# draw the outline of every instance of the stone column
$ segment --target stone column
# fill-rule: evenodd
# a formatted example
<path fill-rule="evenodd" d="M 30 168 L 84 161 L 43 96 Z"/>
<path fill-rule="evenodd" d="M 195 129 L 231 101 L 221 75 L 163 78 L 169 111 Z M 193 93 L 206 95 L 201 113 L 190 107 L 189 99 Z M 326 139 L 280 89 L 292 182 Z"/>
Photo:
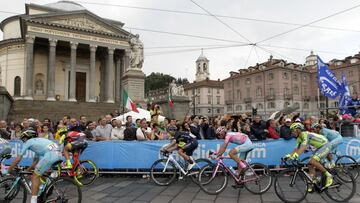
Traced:
<path fill-rule="evenodd" d="M 121 60 L 120 56 L 117 56 L 115 60 L 116 60 L 115 67 L 116 65 L 115 72 L 115 100 L 116 102 L 120 102 L 121 88 Z"/>
<path fill-rule="evenodd" d="M 130 55 L 131 51 L 129 50 L 125 50 L 125 54 L 123 56 L 123 73 L 124 73 L 130 69 Z"/>
<path fill-rule="evenodd" d="M 27 52 L 26 61 L 26 92 L 25 99 L 29 100 L 33 100 L 33 76 L 34 78 L 33 58 L 34 52 L 33 54 L 34 47 L 34 43 L 35 37 L 33 36 L 27 36 L 26 39 L 26 54 Z"/>
<path fill-rule="evenodd" d="M 107 60 L 106 69 L 106 77 L 105 75 L 106 80 L 105 82 L 106 86 L 105 90 L 106 96 L 106 102 L 109 103 L 114 103 L 114 84 L 113 86 L 114 78 L 114 48 L 108 48 Z"/>
<path fill-rule="evenodd" d="M 95 96 L 96 78 L 95 80 L 96 72 L 95 68 L 96 62 L 96 52 L 97 46 L 95 45 L 90 45 L 90 70 L 89 93 L 89 102 L 96 102 Z"/>
<path fill-rule="evenodd" d="M 78 43 L 72 42 L 70 42 L 71 50 L 71 54 L 70 71 L 70 80 L 69 97 L 69 101 L 76 102 L 76 71 L 75 73 L 76 62 L 77 52 L 76 54 L 77 48 Z"/>
<path fill-rule="evenodd" d="M 51 39 L 49 39 L 49 55 L 47 79 L 47 100 L 50 101 L 55 101 L 55 78 L 56 60 L 56 48 L 57 40 Z"/>

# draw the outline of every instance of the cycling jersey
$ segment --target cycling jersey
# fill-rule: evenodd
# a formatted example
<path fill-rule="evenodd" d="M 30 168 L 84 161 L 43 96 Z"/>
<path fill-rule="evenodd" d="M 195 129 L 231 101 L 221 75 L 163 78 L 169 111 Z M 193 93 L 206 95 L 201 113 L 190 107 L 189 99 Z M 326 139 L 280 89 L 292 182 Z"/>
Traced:
<path fill-rule="evenodd" d="M 25 155 L 25 154 L 27 150 L 30 150 L 34 152 L 36 156 L 40 157 L 45 155 L 48 152 L 60 152 L 60 150 L 57 144 L 47 139 L 43 138 L 34 138 L 25 142 L 22 149 L 20 154 L 21 156 Z"/>
<path fill-rule="evenodd" d="M 182 149 L 188 156 L 192 156 L 192 155 L 194 151 L 198 146 L 198 144 L 197 140 L 195 136 L 187 132 L 176 132 L 175 137 L 176 142 L 178 147 Z"/>
<path fill-rule="evenodd" d="M 323 135 L 327 138 L 329 142 L 330 142 L 335 139 L 341 137 L 342 137 L 340 133 L 334 130 L 333 130 L 326 128 L 322 128 L 320 132 Z"/>
<path fill-rule="evenodd" d="M 240 145 L 244 143 L 249 139 L 247 135 L 239 132 L 227 132 L 226 135 L 224 142 L 226 144 L 230 143 L 229 142 Z"/>
<path fill-rule="evenodd" d="M 80 141 L 84 141 L 86 136 L 85 134 L 80 132 L 74 131 L 70 132 L 67 135 L 66 139 L 68 139 L 68 142 Z"/>
<path fill-rule="evenodd" d="M 306 131 L 304 132 L 303 132 L 297 137 L 296 142 L 296 148 L 298 148 L 305 145 L 306 146 L 310 145 L 316 148 L 317 149 L 321 147 L 325 144 L 329 142 L 328 141 L 323 135 L 321 135 L 311 132 Z"/>

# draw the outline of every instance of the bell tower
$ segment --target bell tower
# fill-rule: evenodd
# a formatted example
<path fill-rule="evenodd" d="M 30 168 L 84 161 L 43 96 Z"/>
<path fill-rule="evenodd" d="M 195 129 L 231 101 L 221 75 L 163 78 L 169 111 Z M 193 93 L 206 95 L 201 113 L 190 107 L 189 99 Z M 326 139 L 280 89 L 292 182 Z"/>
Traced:
<path fill-rule="evenodd" d="M 209 70 L 209 60 L 204 56 L 203 51 L 204 50 L 201 50 L 201 54 L 196 61 L 196 82 L 202 81 L 208 79 L 209 79 L 210 75 Z"/>

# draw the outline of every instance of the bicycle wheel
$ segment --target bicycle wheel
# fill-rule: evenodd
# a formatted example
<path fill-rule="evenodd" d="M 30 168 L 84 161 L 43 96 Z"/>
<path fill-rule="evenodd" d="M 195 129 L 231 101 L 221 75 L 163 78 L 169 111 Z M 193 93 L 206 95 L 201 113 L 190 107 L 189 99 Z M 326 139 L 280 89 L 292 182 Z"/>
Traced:
<path fill-rule="evenodd" d="M 275 192 L 276 194 L 282 201 L 290 203 L 295 203 L 300 202 L 306 198 L 307 192 L 308 187 L 307 180 L 305 176 L 302 172 L 298 172 L 292 168 L 291 168 L 281 171 L 275 178 L 274 186 L 275 188 Z"/>
<path fill-rule="evenodd" d="M 198 184 L 202 190 L 208 194 L 215 195 L 220 193 L 226 188 L 228 181 L 227 173 L 223 167 L 215 164 L 209 164 L 207 165 L 201 169 L 199 176 Z"/>
<path fill-rule="evenodd" d="M 75 183 L 76 183 L 80 186 L 86 186 L 91 184 L 98 178 L 99 174 L 99 172 L 97 166 L 92 161 L 88 160 L 84 160 L 79 162 L 81 163 L 75 167 L 74 172 L 75 170 L 74 179 Z"/>
<path fill-rule="evenodd" d="M 73 180 L 66 178 L 57 178 L 59 179 L 55 179 L 46 187 L 45 192 L 45 202 L 58 202 L 77 203 L 81 203 L 82 199 L 82 193 L 80 187 Z"/>
<path fill-rule="evenodd" d="M 176 177 L 177 169 L 174 163 L 172 162 L 168 159 L 158 159 L 160 160 L 155 161 L 151 167 L 150 172 L 150 176 L 151 178 L 157 185 L 164 186 L 171 184 L 174 181 Z"/>
<path fill-rule="evenodd" d="M 264 165 L 259 163 L 255 163 L 250 165 L 252 167 L 248 167 L 244 172 L 243 179 L 245 188 L 250 192 L 254 194 L 262 194 L 269 190 L 272 184 L 272 176 L 270 170 Z"/>
<path fill-rule="evenodd" d="M 331 199 L 334 201 L 339 202 L 346 202 L 350 200 L 354 195 L 356 191 L 356 182 L 352 175 L 348 172 L 344 170 L 335 170 L 332 172 L 333 176 L 333 184 L 325 190 L 326 195 Z M 352 181 L 347 181 L 350 180 Z"/>
<path fill-rule="evenodd" d="M 213 164 L 212 163 L 210 160 L 206 159 L 204 159 L 200 158 L 200 159 L 195 160 L 196 164 L 189 172 L 188 174 L 191 178 L 194 183 L 198 184 L 199 174 L 202 168 L 209 164 Z"/>
<path fill-rule="evenodd" d="M 22 183 L 21 184 L 20 180 L 14 188 L 12 188 L 14 183 L 15 183 L 16 179 L 15 177 L 7 177 L 9 178 L 5 178 L 0 181 L 0 202 L 21 202 L 26 203 L 27 201 L 27 191 Z"/>
<path fill-rule="evenodd" d="M 360 169 L 359 165 L 356 161 L 355 159 L 350 156 L 346 155 L 342 156 L 339 156 L 336 161 L 335 163 L 337 167 L 337 168 L 345 170 L 351 173 L 353 177 L 355 180 L 359 177 Z"/>

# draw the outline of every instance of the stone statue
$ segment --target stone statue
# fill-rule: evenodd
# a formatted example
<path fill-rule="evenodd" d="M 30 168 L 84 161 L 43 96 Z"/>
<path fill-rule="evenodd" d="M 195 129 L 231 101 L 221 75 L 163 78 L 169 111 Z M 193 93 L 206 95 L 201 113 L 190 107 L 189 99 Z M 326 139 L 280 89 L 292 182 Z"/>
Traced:
<path fill-rule="evenodd" d="M 138 33 L 136 36 L 130 39 L 131 52 L 130 55 L 130 64 L 131 68 L 136 69 L 141 69 L 144 61 L 143 43 L 140 41 Z"/>
<path fill-rule="evenodd" d="M 178 86 L 176 84 L 174 79 L 169 85 L 169 91 L 171 96 L 184 96 L 184 87 L 182 85 Z"/>
<path fill-rule="evenodd" d="M 42 80 L 41 79 L 37 79 L 39 80 L 36 80 L 35 85 L 35 93 L 38 94 L 43 94 L 44 92 L 44 85 Z"/>

